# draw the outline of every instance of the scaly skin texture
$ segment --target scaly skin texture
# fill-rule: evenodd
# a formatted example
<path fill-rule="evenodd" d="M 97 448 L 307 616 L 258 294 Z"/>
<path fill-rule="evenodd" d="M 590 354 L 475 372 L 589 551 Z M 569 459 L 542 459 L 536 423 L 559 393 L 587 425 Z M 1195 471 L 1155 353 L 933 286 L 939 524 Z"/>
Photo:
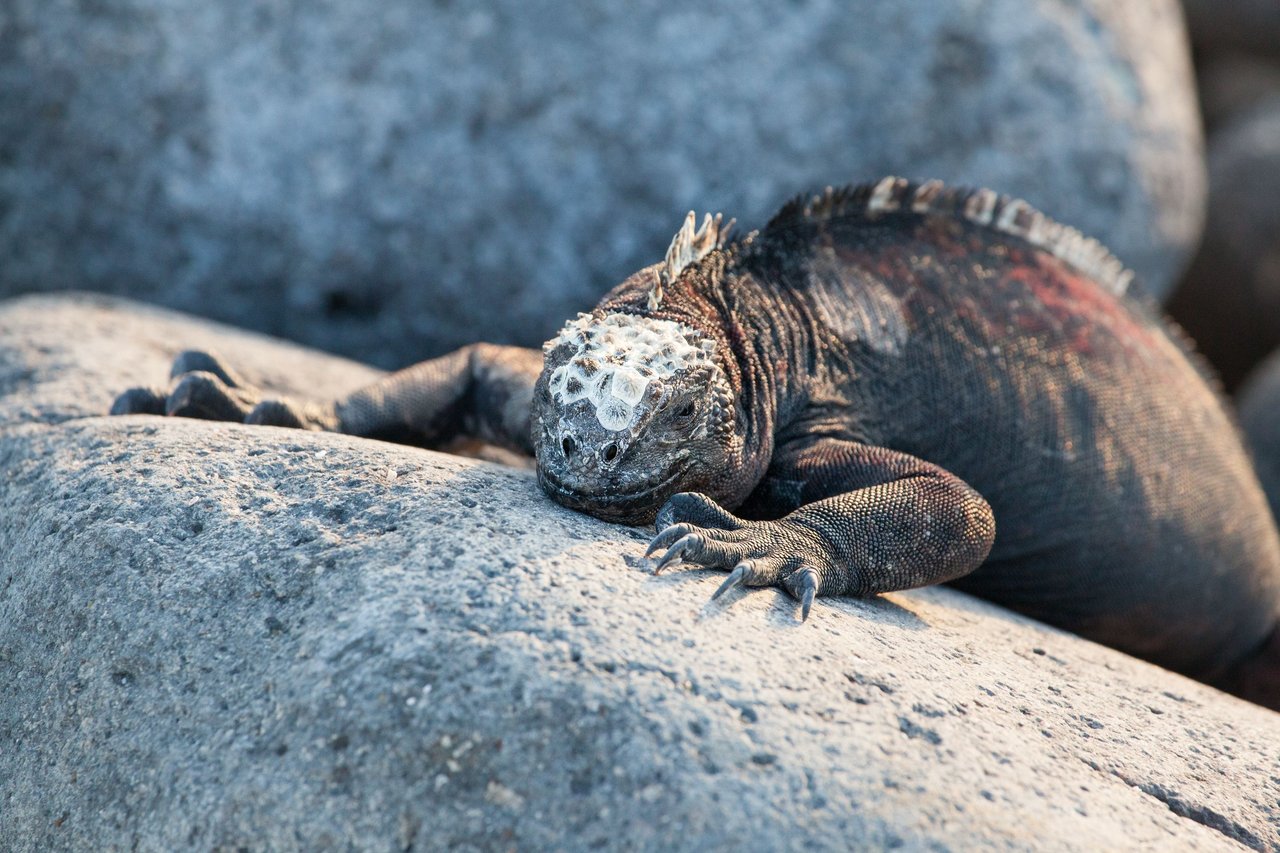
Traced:
<path fill-rule="evenodd" d="M 1178 339 L 1106 251 L 1017 202 L 989 193 L 887 180 L 788 204 L 764 229 L 730 243 L 715 228 L 678 238 L 666 262 L 637 272 L 545 346 L 544 353 L 482 344 L 400 371 L 345 400 L 304 404 L 265 400 L 207 354 L 183 354 L 170 392 L 133 388 L 112 410 L 235 418 L 405 440 L 432 446 L 466 433 L 536 455 L 540 482 L 556 501 L 611 521 L 658 524 L 652 547 L 661 568 L 676 562 L 730 572 L 723 587 L 777 585 L 793 593 L 806 616 L 816 595 L 867 595 L 946 581 L 1036 618 L 1246 695 L 1279 643 L 1266 644 L 1280 613 L 1280 540 L 1233 423 Z"/>

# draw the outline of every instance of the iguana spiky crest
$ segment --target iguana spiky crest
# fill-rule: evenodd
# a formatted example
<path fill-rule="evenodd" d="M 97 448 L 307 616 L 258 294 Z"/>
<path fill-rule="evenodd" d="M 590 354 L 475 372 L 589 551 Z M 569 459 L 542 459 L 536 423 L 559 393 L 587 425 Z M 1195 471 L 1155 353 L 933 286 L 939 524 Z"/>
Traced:
<path fill-rule="evenodd" d="M 722 227 L 723 214 L 705 214 L 702 226 L 695 231 L 696 217 L 695 212 L 690 210 L 680 230 L 675 235 L 668 249 L 654 286 L 649 294 L 647 308 L 652 311 L 660 306 L 664 287 L 677 279 L 684 269 L 701 260 L 712 251 L 723 246 L 727 240 L 736 221 L 732 219 Z"/>

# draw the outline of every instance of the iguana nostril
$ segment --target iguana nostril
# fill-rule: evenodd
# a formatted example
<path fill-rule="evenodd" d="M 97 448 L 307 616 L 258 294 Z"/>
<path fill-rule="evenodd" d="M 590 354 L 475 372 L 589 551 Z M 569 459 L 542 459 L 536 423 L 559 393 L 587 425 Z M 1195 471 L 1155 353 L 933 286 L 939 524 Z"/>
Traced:
<path fill-rule="evenodd" d="M 576 444 L 571 436 L 565 436 L 562 440 L 561 445 L 563 453 L 566 458 L 570 457 L 575 452 Z"/>
<path fill-rule="evenodd" d="M 609 443 L 604 449 L 604 457 L 605 461 L 610 462 L 614 460 L 617 457 L 619 450 L 617 443 Z"/>

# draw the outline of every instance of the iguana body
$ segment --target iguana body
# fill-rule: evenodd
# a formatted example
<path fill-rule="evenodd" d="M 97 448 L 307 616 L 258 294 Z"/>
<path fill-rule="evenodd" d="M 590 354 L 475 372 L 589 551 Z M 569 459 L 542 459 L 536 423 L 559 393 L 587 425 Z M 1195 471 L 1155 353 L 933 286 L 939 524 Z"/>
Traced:
<path fill-rule="evenodd" d="M 122 396 L 114 410 L 233 417 L 435 444 L 465 433 L 536 454 L 540 483 L 556 501 L 613 521 L 659 523 L 653 548 L 663 559 L 731 571 L 725 586 L 780 585 L 802 600 L 806 616 L 814 595 L 865 595 L 946 581 L 1037 618 L 1177 670 L 1256 695 L 1272 671 L 1264 647 L 1280 613 L 1280 542 L 1263 496 L 1224 407 L 1154 309 L 1129 291 L 1129 273 L 1103 249 L 1018 202 L 984 190 L 961 191 L 891 179 L 788 204 L 763 230 L 727 243 L 717 221 L 681 230 L 665 262 L 635 273 L 546 345 L 544 352 L 480 345 L 406 369 L 340 402 L 304 405 L 265 402 L 206 355 L 179 358 L 179 383 L 168 396 L 137 389 Z"/>

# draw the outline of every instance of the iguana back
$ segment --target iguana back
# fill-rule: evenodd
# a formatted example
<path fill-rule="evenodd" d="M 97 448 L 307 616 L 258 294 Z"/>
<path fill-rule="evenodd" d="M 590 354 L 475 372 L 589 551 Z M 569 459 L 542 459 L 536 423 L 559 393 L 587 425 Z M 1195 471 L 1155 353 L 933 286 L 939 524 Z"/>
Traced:
<path fill-rule="evenodd" d="M 848 402 L 834 406 L 852 437 L 928 460 L 958 475 L 990 502 L 998 532 L 987 562 L 954 585 L 1094 639 L 1189 673 L 1210 674 L 1258 645 L 1275 624 L 1280 602 L 1280 544 L 1267 505 L 1225 406 L 1174 330 L 1134 287 L 1126 270 L 1100 245 L 1049 221 L 1023 203 L 985 191 L 962 191 L 891 180 L 788 205 L 726 268 L 725 278 L 759 288 L 766 302 L 784 305 L 820 339 L 812 372 L 831 379 L 810 393 Z"/>

